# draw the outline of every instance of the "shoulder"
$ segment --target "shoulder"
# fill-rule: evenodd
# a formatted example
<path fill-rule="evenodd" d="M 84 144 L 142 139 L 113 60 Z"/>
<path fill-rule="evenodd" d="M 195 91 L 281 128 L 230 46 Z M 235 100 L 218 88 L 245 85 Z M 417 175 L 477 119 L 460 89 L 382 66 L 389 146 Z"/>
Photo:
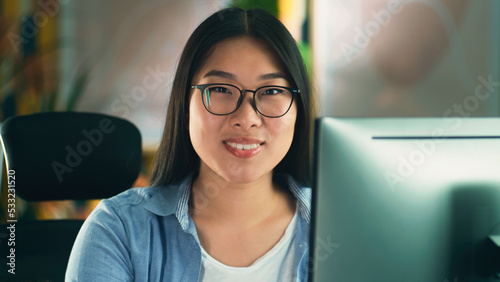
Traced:
<path fill-rule="evenodd" d="M 132 188 L 110 198 L 102 200 L 103 203 L 114 206 L 118 207 L 125 206 L 136 206 L 142 204 L 156 194 L 159 193 L 161 188 L 151 187 L 143 187 L 139 188 Z"/>
<path fill-rule="evenodd" d="M 151 214 L 166 216 L 174 213 L 176 208 L 179 191 L 179 185 L 169 185 L 171 186 L 156 187 L 132 188 L 110 198 L 101 201 L 93 212 L 97 215 L 104 213 L 110 213 L 118 215 L 123 214 L 130 217 L 131 213 L 136 216 Z"/>
<path fill-rule="evenodd" d="M 173 186 L 159 187 L 149 187 L 131 188 L 117 195 L 107 199 L 103 200 L 103 202 L 111 204 L 118 207 L 125 206 L 137 206 L 142 205 L 148 202 L 152 198 L 160 196 L 168 198 L 175 198 L 178 186 L 172 185 Z"/>
<path fill-rule="evenodd" d="M 102 200 L 90 215 L 86 221 L 102 223 L 108 222 L 112 225 L 120 222 L 124 225 L 130 224 L 134 225 L 138 222 L 146 222 L 153 218 L 163 217 L 175 215 L 177 209 L 185 197 L 185 192 L 191 186 L 192 178 L 187 176 L 181 183 L 166 186 L 137 188 L 132 188 L 110 198 Z"/>

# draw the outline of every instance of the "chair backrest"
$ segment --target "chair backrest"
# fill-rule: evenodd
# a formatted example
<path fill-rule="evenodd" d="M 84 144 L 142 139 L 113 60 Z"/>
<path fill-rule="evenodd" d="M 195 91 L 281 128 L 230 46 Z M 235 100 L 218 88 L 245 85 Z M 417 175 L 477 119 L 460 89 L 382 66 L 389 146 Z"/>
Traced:
<path fill-rule="evenodd" d="M 15 188 L 15 195 L 27 201 L 72 200 L 102 199 L 110 197 L 130 188 L 139 175 L 142 155 L 141 136 L 137 128 L 131 123 L 123 119 L 103 114 L 68 112 L 50 112 L 10 118 L 2 124 L 0 135 L 6 161 L 8 174 L 14 176 L 11 188 Z M 15 214 L 7 223 L 0 227 L 0 233 L 5 233 L 0 238 L 0 280 L 13 281 L 17 279 L 62 281 L 73 242 L 83 221 L 75 220 L 60 220 L 25 222 L 17 221 Z M 15 246 L 8 242 L 11 236 L 15 236 Z M 7 272 L 15 266 L 15 276 Z"/>

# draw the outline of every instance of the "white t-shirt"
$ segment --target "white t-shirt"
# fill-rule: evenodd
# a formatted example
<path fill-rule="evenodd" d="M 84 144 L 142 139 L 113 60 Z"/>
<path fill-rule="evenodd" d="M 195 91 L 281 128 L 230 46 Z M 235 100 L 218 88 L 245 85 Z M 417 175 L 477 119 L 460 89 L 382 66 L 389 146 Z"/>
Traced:
<path fill-rule="evenodd" d="M 202 264 L 200 276 L 200 281 L 215 281 L 219 282 L 232 281 L 244 282 L 267 281 L 291 281 L 295 274 L 294 263 L 294 245 L 298 212 L 296 211 L 283 236 L 275 246 L 251 265 L 247 267 L 232 267 L 221 263 L 212 257 L 202 248 Z"/>

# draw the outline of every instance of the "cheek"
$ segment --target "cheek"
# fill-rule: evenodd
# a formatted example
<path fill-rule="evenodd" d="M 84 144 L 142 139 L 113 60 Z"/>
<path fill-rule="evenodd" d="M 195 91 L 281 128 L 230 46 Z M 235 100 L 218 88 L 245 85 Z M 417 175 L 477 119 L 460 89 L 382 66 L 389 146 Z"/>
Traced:
<path fill-rule="evenodd" d="M 282 141 L 280 142 L 286 142 L 286 144 L 291 144 L 294 135 L 296 119 L 297 115 L 295 107 L 292 107 L 288 113 L 284 116 L 280 118 L 270 120 L 269 126 L 272 130 L 275 135 Z"/>
<path fill-rule="evenodd" d="M 190 100 L 189 111 L 189 132 L 192 144 L 195 149 L 208 146 L 209 141 L 214 139 L 209 137 L 212 135 L 216 135 L 220 126 L 220 119 L 206 111 L 202 103 L 201 98 L 197 95 L 193 95 Z"/>
<path fill-rule="evenodd" d="M 297 117 L 297 110 L 296 103 L 293 103 L 293 104 L 289 111 L 281 120 L 282 120 L 282 124 L 283 130 L 291 131 L 292 137 L 295 127 L 295 125 Z"/>
<path fill-rule="evenodd" d="M 190 137 L 194 147 L 196 148 L 202 136 L 203 122 L 204 119 L 203 114 L 203 106 L 198 96 L 197 95 L 193 95 L 190 100 L 189 109 L 189 131 Z"/>

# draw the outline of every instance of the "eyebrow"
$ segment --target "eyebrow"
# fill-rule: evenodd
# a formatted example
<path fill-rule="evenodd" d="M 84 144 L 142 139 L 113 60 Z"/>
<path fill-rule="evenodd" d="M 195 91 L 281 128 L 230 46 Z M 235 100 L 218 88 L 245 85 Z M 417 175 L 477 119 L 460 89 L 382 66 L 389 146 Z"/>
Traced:
<path fill-rule="evenodd" d="M 208 77 L 212 76 L 224 78 L 234 80 L 236 80 L 236 76 L 234 74 L 227 72 L 219 70 L 211 70 L 205 74 L 204 77 Z M 279 72 L 275 72 L 273 73 L 265 74 L 260 76 L 258 80 L 267 80 L 281 78 L 286 80 L 287 78 L 283 73 Z"/>
<path fill-rule="evenodd" d="M 287 80 L 287 77 L 282 73 L 278 72 L 274 72 L 274 73 L 265 74 L 260 76 L 260 80 L 265 80 L 281 78 Z"/>
<path fill-rule="evenodd" d="M 204 77 L 208 77 L 212 76 L 224 78 L 235 80 L 236 76 L 234 74 L 223 71 L 217 70 L 210 70 L 209 72 L 204 75 Z"/>

